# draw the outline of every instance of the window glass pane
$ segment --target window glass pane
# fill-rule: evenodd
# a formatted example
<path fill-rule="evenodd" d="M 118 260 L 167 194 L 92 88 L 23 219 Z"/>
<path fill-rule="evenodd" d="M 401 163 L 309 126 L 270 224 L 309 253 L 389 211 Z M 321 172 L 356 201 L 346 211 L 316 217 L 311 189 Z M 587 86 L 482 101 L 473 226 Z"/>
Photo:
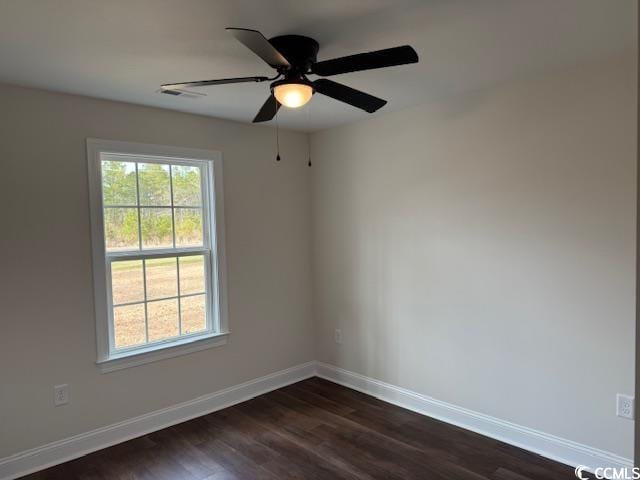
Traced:
<path fill-rule="evenodd" d="M 128 347 L 145 343 L 145 317 L 144 304 L 137 304 L 114 308 L 114 328 L 115 348 L 119 348 Z"/>
<path fill-rule="evenodd" d="M 177 265 L 175 257 L 154 259 L 145 260 L 147 296 L 147 300 L 177 296 Z"/>
<path fill-rule="evenodd" d="M 176 298 L 172 300 L 166 300 L 150 302 L 147 304 L 148 320 L 148 326 L 149 342 L 156 341 L 178 336 L 179 335 L 178 318 L 178 302 Z"/>
<path fill-rule="evenodd" d="M 182 295 L 205 292 L 205 279 L 204 256 L 198 255 L 196 256 L 187 256 L 179 258 L 180 266 L 180 294 Z"/>
<path fill-rule="evenodd" d="M 134 260 L 132 261 L 120 261 L 111 263 L 112 287 L 112 300 L 114 305 L 126 303 L 139 302 L 144 301 L 143 269 L 141 260 Z"/>
<path fill-rule="evenodd" d="M 172 165 L 173 185 L 173 195 L 174 205 L 185 206 L 201 206 L 201 191 L 200 168 L 191 166 Z"/>
<path fill-rule="evenodd" d="M 102 183 L 103 199 L 104 205 L 137 206 L 136 180 L 135 163 L 131 162 L 113 161 L 102 161 Z"/>
<path fill-rule="evenodd" d="M 110 349 L 137 351 L 151 343 L 163 342 L 162 346 L 172 345 L 184 335 L 206 334 L 212 327 L 209 285 L 211 248 L 203 249 L 209 233 L 204 231 L 205 213 L 216 214 L 210 208 L 209 193 L 214 193 L 210 185 L 207 167 L 198 161 L 185 165 L 172 164 L 171 160 L 151 153 L 143 155 L 100 152 L 100 183 L 91 187 L 101 188 L 107 270 L 111 277 L 107 279 L 109 291 Z M 175 250 L 193 248 L 193 255 Z M 157 258 L 159 253 L 172 257 Z"/>
<path fill-rule="evenodd" d="M 176 238 L 176 247 L 202 246 L 203 242 L 202 209 L 182 208 L 176 208 L 174 214 L 175 218 Z"/>
<path fill-rule="evenodd" d="M 171 194 L 169 165 L 142 163 L 138 163 L 138 179 L 140 191 L 140 204 L 151 206 L 171 206 Z"/>
<path fill-rule="evenodd" d="M 104 208 L 104 215 L 105 244 L 107 251 L 113 251 L 139 249 L 138 232 L 138 212 L 136 208 Z"/>
<path fill-rule="evenodd" d="M 180 298 L 181 304 L 182 334 L 186 334 L 193 333 L 206 330 L 206 301 L 205 294 Z"/>
<path fill-rule="evenodd" d="M 141 213 L 142 245 L 144 249 L 173 248 L 173 238 L 171 208 L 142 208 Z"/>

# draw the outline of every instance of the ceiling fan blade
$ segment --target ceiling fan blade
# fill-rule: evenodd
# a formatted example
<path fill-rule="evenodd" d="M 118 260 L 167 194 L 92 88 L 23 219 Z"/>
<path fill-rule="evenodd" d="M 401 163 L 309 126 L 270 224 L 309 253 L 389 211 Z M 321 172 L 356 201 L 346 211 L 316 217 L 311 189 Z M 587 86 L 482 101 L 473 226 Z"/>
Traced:
<path fill-rule="evenodd" d="M 403 46 L 348 56 L 338 58 L 315 63 L 312 67 L 312 72 L 321 76 L 330 76 L 344 73 L 388 67 L 405 64 L 416 63 L 419 61 L 418 55 L 410 45 Z"/>
<path fill-rule="evenodd" d="M 261 32 L 254 30 L 229 27 L 225 29 L 230 32 L 234 37 L 257 55 L 272 67 L 290 67 L 290 64 L 284 56 L 267 40 Z"/>
<path fill-rule="evenodd" d="M 252 77 L 246 77 L 232 78 L 209 80 L 187 82 L 179 83 L 165 84 L 161 85 L 161 88 L 167 90 L 189 87 L 198 87 L 214 85 L 218 85 L 251 82 L 261 82 L 269 80 L 269 77 L 259 76 L 254 76 Z"/>
<path fill-rule="evenodd" d="M 326 79 L 319 79 L 313 82 L 314 88 L 317 92 L 361 109 L 369 113 L 373 113 L 385 105 L 387 101 L 368 94 L 339 83 Z"/>
<path fill-rule="evenodd" d="M 256 123 L 268 121 L 274 118 L 281 106 L 272 93 L 265 102 L 254 119 L 253 118 L 253 123 Z"/>

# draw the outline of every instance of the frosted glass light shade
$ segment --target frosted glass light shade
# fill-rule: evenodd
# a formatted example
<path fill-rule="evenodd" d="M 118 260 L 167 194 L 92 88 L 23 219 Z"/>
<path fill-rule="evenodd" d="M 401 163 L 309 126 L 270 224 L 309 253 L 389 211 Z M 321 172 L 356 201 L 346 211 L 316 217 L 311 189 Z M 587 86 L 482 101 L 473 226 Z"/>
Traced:
<path fill-rule="evenodd" d="M 274 94 L 279 103 L 290 108 L 297 108 L 306 104 L 311 98 L 313 94 L 313 90 L 311 86 L 299 83 L 290 83 L 288 84 L 282 84 L 274 87 Z"/>

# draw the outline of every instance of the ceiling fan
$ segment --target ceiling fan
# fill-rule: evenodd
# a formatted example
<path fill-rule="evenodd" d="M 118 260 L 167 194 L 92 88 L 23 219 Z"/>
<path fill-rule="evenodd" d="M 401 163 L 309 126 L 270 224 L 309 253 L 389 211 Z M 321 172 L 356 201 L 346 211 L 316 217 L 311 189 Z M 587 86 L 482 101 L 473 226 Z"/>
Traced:
<path fill-rule="evenodd" d="M 253 120 L 254 123 L 271 120 L 277 113 L 281 105 L 292 108 L 297 108 L 307 103 L 314 93 L 319 93 L 361 109 L 369 113 L 373 113 L 385 105 L 387 101 L 328 79 L 323 78 L 312 81 L 307 78 L 310 73 L 323 77 L 358 71 L 382 68 L 418 62 L 418 56 L 414 49 L 408 45 L 342 57 L 318 62 L 317 55 L 319 48 L 318 42 L 311 38 L 297 35 L 289 35 L 279 36 L 268 39 L 259 31 L 240 28 L 226 28 L 234 37 L 278 72 L 273 78 L 262 76 L 232 78 L 165 84 L 161 86 L 162 92 L 175 94 L 180 88 L 251 82 L 260 82 L 271 81 L 271 94 Z"/>

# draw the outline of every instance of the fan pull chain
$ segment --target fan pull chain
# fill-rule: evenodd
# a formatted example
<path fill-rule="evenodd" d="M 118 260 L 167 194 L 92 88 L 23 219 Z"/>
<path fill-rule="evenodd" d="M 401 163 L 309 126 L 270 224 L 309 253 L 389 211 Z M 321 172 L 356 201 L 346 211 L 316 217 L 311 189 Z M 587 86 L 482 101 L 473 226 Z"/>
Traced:
<path fill-rule="evenodd" d="M 278 107 L 277 102 L 276 100 L 275 106 L 276 112 L 274 116 L 275 117 L 276 125 L 276 148 L 277 152 L 276 161 L 278 162 L 281 160 L 279 146 L 279 132 L 278 111 Z"/>
<path fill-rule="evenodd" d="M 307 128 L 307 135 L 308 162 L 307 164 L 309 168 L 310 167 L 312 166 L 311 156 L 310 139 L 309 129 L 310 119 L 310 115 L 311 103 L 310 101 L 307 105 L 306 112 L 307 120 L 306 118 Z"/>

